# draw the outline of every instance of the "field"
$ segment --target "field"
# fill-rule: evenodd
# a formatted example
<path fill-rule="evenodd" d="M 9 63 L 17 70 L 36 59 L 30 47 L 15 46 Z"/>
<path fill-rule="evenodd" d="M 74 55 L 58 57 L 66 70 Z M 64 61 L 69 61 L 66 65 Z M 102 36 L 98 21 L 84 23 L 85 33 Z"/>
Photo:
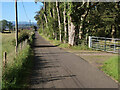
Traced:
<path fill-rule="evenodd" d="M 13 59 L 15 55 L 15 47 L 12 43 L 12 40 L 15 39 L 15 33 L 3 34 L 0 33 L 2 37 L 2 59 L 3 57 L 3 53 L 6 52 L 7 52 L 7 62 L 8 64 L 12 64 Z"/>

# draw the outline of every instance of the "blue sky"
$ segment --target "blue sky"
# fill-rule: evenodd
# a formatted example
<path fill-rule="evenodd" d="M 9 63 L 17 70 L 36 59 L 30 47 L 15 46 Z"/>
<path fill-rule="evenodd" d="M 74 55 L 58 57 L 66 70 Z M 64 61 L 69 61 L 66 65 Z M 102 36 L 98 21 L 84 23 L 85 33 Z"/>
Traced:
<path fill-rule="evenodd" d="M 34 18 L 34 15 L 35 17 L 36 13 L 34 13 L 38 11 L 42 8 L 40 7 L 44 5 L 40 2 L 36 4 L 34 3 L 36 2 L 23 2 L 23 5 L 22 2 L 18 2 L 18 21 L 27 21 L 27 23 L 30 19 L 32 22 L 36 22 Z M 5 19 L 9 21 L 15 21 L 15 2 L 4 2 L 0 2 L 0 6 L 1 4 L 2 3 L 2 17 L 0 17 L 0 20 Z M 23 6 L 24 5 L 28 18 L 27 19 Z"/>

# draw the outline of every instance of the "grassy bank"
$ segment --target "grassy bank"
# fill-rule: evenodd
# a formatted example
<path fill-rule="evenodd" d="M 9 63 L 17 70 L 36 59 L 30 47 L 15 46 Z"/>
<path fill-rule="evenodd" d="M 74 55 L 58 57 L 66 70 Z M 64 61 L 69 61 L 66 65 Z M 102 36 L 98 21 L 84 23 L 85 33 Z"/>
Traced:
<path fill-rule="evenodd" d="M 19 52 L 17 56 L 15 58 L 15 54 L 11 54 L 11 52 L 15 52 L 14 51 L 14 45 L 12 44 L 12 40 L 14 40 L 14 38 L 9 41 L 10 38 L 8 38 L 7 42 L 3 42 L 3 50 L 1 51 L 5 51 L 5 48 L 8 47 L 11 49 L 8 50 L 8 56 L 9 54 L 11 58 L 12 56 L 11 61 L 8 57 L 7 65 L 4 69 L 3 67 L 2 83 L 2 88 L 23 88 L 28 86 L 29 84 L 29 76 L 33 63 L 32 65 L 33 56 L 33 52 L 31 46 L 33 42 L 33 36 L 34 36 L 33 34 L 29 40 L 29 43 L 21 50 Z M 11 63 L 10 65 L 8 62 L 12 62 Z M 8 37 L 4 38 L 7 39 L 7 38 Z M 9 47 L 13 47 L 13 48 L 11 48 Z M 10 35 L 11 37 L 11 34 Z"/>
<path fill-rule="evenodd" d="M 118 56 L 115 56 L 109 59 L 110 60 L 105 61 L 103 67 L 102 65 L 102 69 L 105 73 L 109 75 L 115 79 L 120 82 L 120 78 L 119 80 L 120 77 L 120 74 L 118 70 L 119 70 L 120 67 L 119 67 L 118 63 L 120 62 L 118 58 Z"/>

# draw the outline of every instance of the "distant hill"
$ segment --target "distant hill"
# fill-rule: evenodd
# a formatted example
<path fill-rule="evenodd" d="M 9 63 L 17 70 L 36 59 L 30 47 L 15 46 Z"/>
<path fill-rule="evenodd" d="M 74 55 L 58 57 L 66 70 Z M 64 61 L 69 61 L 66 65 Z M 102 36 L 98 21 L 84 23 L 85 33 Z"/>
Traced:
<path fill-rule="evenodd" d="M 21 22 L 23 21 L 19 22 L 18 21 L 18 25 L 30 25 L 30 22 L 24 22 L 26 21 Z M 35 22 L 31 22 L 31 24 L 36 26 L 38 24 Z M 15 21 L 10 21 L 14 24 L 12 25 L 15 25 Z"/>
<path fill-rule="evenodd" d="M 31 24 L 28 22 L 18 22 L 18 27 L 19 29 L 24 28 L 25 29 L 26 28 L 30 28 L 28 27 L 35 25 L 33 26 L 37 26 L 37 23 L 36 22 L 32 22 Z M 15 21 L 12 21 L 13 25 L 14 27 L 15 25 Z"/>

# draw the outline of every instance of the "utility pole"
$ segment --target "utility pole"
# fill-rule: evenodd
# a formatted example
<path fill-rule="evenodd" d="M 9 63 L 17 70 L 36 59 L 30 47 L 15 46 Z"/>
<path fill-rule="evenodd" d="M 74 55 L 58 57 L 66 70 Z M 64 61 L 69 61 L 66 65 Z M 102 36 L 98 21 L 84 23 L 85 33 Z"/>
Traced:
<path fill-rule="evenodd" d="M 31 20 L 29 20 L 30 25 L 31 27 Z"/>
<path fill-rule="evenodd" d="M 16 36 L 16 46 L 15 51 L 17 55 L 18 50 L 17 52 L 18 46 L 18 23 L 17 10 L 17 0 L 15 0 L 15 24 Z"/>
<path fill-rule="evenodd" d="M 31 20 L 29 20 L 30 26 L 29 26 L 31 29 Z"/>

